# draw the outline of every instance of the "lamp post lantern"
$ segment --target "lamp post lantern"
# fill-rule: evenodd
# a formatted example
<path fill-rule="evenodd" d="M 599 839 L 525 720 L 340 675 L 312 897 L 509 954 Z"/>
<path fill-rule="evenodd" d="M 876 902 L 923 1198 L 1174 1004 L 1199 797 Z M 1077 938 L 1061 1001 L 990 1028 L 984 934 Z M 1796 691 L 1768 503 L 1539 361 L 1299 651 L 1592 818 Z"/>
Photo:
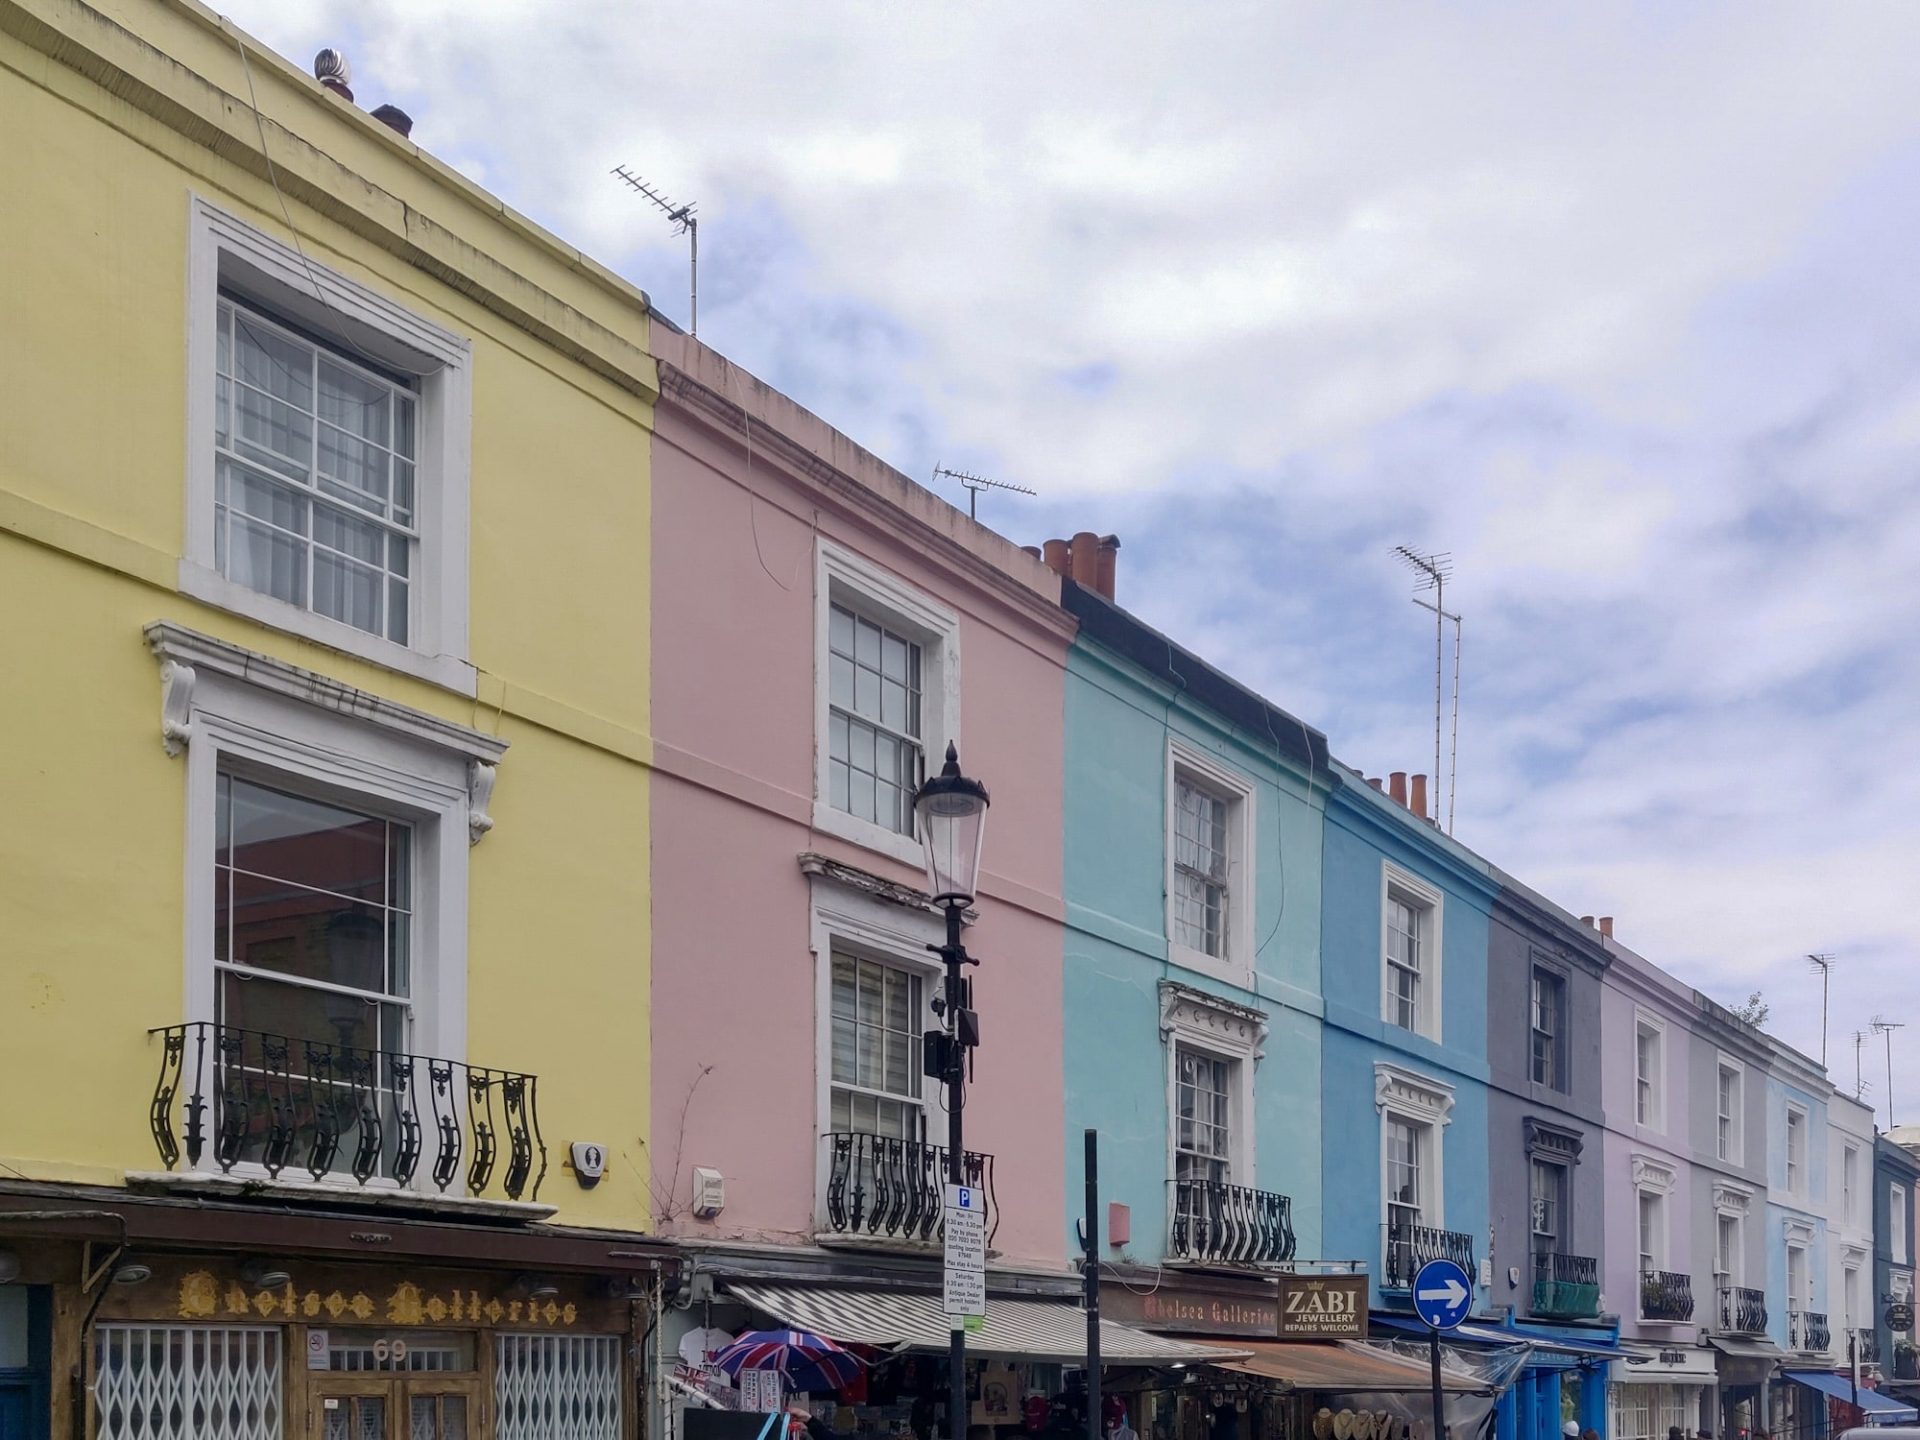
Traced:
<path fill-rule="evenodd" d="M 925 851 L 930 896 L 945 916 L 945 944 L 928 947 L 940 955 L 945 965 L 944 995 L 936 1005 L 946 1028 L 925 1034 L 923 1069 L 946 1086 L 948 1127 L 948 1185 L 966 1185 L 963 1117 L 966 1068 L 970 1052 L 978 1044 L 978 1024 L 963 966 L 979 963 L 966 953 L 961 936 L 964 913 L 974 900 L 988 799 L 985 785 L 961 773 L 956 745 L 949 743 L 942 772 L 921 784 L 913 801 Z M 966 1428 L 965 1334 L 963 1317 L 953 1316 L 950 1330 L 948 1431 L 950 1440 L 961 1440 Z"/>

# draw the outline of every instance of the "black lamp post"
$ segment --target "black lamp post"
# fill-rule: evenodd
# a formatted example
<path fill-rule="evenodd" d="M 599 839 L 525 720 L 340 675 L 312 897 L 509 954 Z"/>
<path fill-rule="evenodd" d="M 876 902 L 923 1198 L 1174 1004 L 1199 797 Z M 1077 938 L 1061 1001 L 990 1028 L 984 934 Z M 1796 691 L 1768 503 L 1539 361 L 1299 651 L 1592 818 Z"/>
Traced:
<path fill-rule="evenodd" d="M 978 1020 L 971 1006 L 970 983 L 962 977 L 962 966 L 979 963 L 965 952 L 961 937 L 964 912 L 974 900 L 988 798 L 986 786 L 961 774 L 956 745 L 949 744 L 942 773 L 925 781 L 916 792 L 914 804 L 924 846 L 930 895 L 945 916 L 945 944 L 931 947 L 945 963 L 945 994 L 936 1008 L 944 1015 L 945 1031 L 929 1031 L 924 1038 L 924 1070 L 946 1085 L 948 1124 L 948 1184 L 966 1184 L 963 1120 L 965 1075 L 968 1055 L 978 1042 Z M 954 1317 L 950 1334 L 948 1431 L 950 1440 L 963 1440 L 966 1419 L 965 1334 L 961 1317 Z"/>

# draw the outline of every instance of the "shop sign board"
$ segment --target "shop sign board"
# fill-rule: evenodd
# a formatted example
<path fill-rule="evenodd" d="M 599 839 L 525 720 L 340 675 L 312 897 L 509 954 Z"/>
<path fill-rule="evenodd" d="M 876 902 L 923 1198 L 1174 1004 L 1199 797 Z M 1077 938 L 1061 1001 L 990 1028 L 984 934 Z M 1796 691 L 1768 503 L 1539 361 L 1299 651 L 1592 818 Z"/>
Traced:
<path fill-rule="evenodd" d="M 943 1290 L 944 1313 L 958 1320 L 984 1316 L 986 1305 L 985 1272 L 986 1246 L 986 1199 L 981 1188 L 949 1184 L 945 1188 L 944 1223 Z"/>
<path fill-rule="evenodd" d="M 1278 1311 L 1269 1289 L 1252 1294 L 1209 1288 L 1167 1277 L 1149 1286 L 1103 1284 L 1100 1304 L 1105 1317 L 1158 1332 L 1269 1338 L 1280 1332 Z"/>
<path fill-rule="evenodd" d="M 741 1408 L 746 1411 L 765 1414 L 779 1411 L 782 1407 L 781 1376 L 779 1371 L 771 1369 L 743 1369 L 739 1375 L 739 1386 L 741 1393 Z"/>
<path fill-rule="evenodd" d="M 1271 1332 L 1284 1339 L 1315 1340 L 1365 1337 L 1368 1308 L 1368 1278 L 1363 1274 L 1323 1276 L 1279 1275 L 1277 1324 Z"/>

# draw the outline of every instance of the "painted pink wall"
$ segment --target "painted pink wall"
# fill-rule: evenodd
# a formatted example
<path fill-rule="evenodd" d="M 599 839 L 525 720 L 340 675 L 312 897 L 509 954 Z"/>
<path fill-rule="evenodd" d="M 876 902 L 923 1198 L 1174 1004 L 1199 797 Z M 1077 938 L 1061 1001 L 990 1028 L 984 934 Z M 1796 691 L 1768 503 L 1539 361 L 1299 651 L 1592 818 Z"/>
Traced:
<path fill-rule="evenodd" d="M 755 415 L 751 469 L 738 431 L 687 405 L 668 374 L 657 413 L 652 472 L 654 532 L 652 880 L 654 1108 L 650 1167 L 662 1234 L 805 1244 L 815 1232 L 816 1096 L 815 958 L 809 949 L 809 884 L 795 857 L 809 849 L 918 888 L 925 877 L 883 855 L 814 831 L 814 533 L 830 536 L 959 614 L 963 762 L 993 791 L 978 923 L 968 934 L 984 1036 L 967 1114 L 967 1148 L 994 1153 L 1003 1263 L 1063 1269 L 1061 806 L 1063 674 L 1072 621 L 1057 607 L 1058 581 L 1038 562 L 892 471 L 805 412 L 684 337 L 656 336 L 664 365 L 679 365 Z M 727 1208 L 714 1222 L 684 1214 L 694 1165 L 716 1168 L 726 1177 Z M 784 468 L 776 432 L 856 483 L 821 485 Z M 984 560 L 999 578 L 974 572 Z"/>

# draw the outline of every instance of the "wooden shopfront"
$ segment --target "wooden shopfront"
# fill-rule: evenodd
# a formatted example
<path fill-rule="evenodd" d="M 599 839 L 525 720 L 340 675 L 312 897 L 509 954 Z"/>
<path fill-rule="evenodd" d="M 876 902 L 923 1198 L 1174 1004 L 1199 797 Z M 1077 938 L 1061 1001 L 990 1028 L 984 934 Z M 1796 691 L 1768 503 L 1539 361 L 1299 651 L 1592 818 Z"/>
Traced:
<path fill-rule="evenodd" d="M 478 1271 L 294 1261 L 283 1263 L 198 1256 L 154 1258 L 138 1283 L 110 1285 L 91 1324 L 91 1433 L 102 1440 L 282 1437 L 310 1440 L 505 1440 L 509 1437 L 626 1440 L 634 1434 L 631 1304 L 591 1277 L 535 1277 Z"/>

